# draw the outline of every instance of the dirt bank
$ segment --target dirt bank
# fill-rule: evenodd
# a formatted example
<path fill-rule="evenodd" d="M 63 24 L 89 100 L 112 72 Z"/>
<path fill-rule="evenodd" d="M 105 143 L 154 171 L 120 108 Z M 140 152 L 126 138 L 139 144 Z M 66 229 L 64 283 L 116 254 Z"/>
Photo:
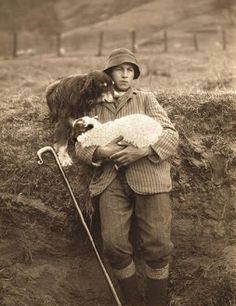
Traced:
<path fill-rule="evenodd" d="M 45 163 L 41 167 L 37 163 L 36 151 L 41 147 L 52 143 L 52 129 L 44 102 L 41 98 L 42 88 L 38 88 L 33 95 L 26 91 L 13 96 L 6 94 L 2 99 L 0 164 L 1 168 L 0 187 L 1 210 L 0 219 L 0 304 L 6 306 L 22 305 L 57 306 L 94 305 L 110 306 L 115 304 L 80 223 L 61 176 L 53 159 L 50 155 L 45 156 Z M 236 248 L 235 193 L 236 188 L 235 179 L 236 168 L 235 151 L 236 94 L 222 93 L 206 93 L 190 94 L 157 94 L 158 99 L 164 106 L 179 132 L 181 141 L 178 153 L 172 160 L 174 187 L 172 194 L 173 202 L 173 240 L 176 246 L 171 267 L 170 290 L 170 303 L 175 306 L 234 305 L 236 284 L 235 269 Z M 84 210 L 89 207 L 85 184 L 89 181 L 89 169 L 78 168 L 76 160 L 74 166 L 66 171 L 80 205 Z M 97 245 L 101 248 L 99 234 L 95 225 L 93 232 Z M 142 267 L 139 262 L 139 279 L 142 279 Z M 139 261 L 139 252 L 135 258 Z"/>
<path fill-rule="evenodd" d="M 65 213 L 56 211 L 44 205 L 41 201 L 19 195 L 15 196 L 7 194 L 1 194 L 1 226 L 0 230 L 1 234 L 0 255 L 0 305 L 7 305 L 106 305 L 113 305 L 114 303 L 103 275 L 82 229 L 78 231 L 74 235 L 68 234 L 68 227 L 66 224 L 67 217 Z"/>

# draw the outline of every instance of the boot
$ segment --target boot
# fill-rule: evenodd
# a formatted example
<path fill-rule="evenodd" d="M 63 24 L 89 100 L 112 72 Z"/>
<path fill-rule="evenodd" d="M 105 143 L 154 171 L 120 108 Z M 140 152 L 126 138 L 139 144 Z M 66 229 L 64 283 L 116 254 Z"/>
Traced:
<path fill-rule="evenodd" d="M 168 278 L 164 279 L 153 279 L 147 278 L 147 290 L 146 294 L 147 302 L 147 306 L 167 306 L 167 292 L 168 282 Z"/>
<path fill-rule="evenodd" d="M 127 304 L 131 306 L 142 306 L 142 299 L 141 294 L 140 294 L 138 289 L 136 275 L 133 275 L 133 276 L 123 279 L 118 280 L 119 285 L 124 297 Z"/>

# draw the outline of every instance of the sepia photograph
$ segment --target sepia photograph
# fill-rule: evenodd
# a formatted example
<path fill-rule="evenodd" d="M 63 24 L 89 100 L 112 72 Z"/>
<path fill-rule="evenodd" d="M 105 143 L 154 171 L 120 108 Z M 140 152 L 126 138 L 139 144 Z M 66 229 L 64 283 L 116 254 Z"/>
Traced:
<path fill-rule="evenodd" d="M 236 0 L 0 0 L 0 306 L 236 306 Z"/>

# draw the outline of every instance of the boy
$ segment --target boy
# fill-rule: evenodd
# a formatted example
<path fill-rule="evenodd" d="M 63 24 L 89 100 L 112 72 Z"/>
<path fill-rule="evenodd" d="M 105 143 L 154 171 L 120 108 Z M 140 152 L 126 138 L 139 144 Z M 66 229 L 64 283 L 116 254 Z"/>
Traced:
<path fill-rule="evenodd" d="M 127 49 L 120 48 L 112 51 L 109 57 L 104 71 L 111 76 L 114 83 L 115 97 L 113 102 L 98 103 L 91 111 L 89 115 L 93 116 L 97 115 L 99 120 L 103 123 L 128 115 L 138 113 L 145 114 L 159 121 L 163 128 L 163 132 L 155 145 L 141 148 L 122 142 L 122 137 L 115 139 L 104 147 L 94 146 L 82 149 L 78 144 L 76 151 L 78 156 L 83 162 L 94 165 L 94 175 L 90 185 L 91 197 L 98 196 L 104 255 L 107 259 L 116 277 L 128 304 L 136 306 L 143 304 L 136 283 L 136 271 L 133 259 L 133 249 L 129 239 L 131 217 L 134 213 L 140 236 L 147 281 L 146 299 L 149 306 L 167 306 L 167 289 L 169 266 L 169 260 L 173 245 L 170 239 L 171 217 L 171 207 L 169 195 L 171 188 L 170 165 L 167 160 L 175 151 L 178 143 L 178 134 L 163 108 L 161 107 L 152 93 L 139 91 L 132 87 L 134 80 L 140 76 L 140 68 L 134 54 Z M 126 179 L 121 179 L 123 174 Z"/>

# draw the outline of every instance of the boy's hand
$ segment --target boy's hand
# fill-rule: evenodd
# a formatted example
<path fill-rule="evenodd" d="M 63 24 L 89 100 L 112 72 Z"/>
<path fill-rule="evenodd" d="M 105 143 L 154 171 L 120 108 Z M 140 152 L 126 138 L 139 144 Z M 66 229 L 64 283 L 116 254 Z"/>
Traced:
<path fill-rule="evenodd" d="M 105 146 L 99 146 L 94 153 L 94 160 L 108 159 L 114 154 L 124 149 L 127 145 L 126 143 L 122 143 L 123 137 L 121 136 L 119 137 L 118 137 L 113 140 Z"/>
<path fill-rule="evenodd" d="M 138 148 L 130 144 L 128 145 L 126 145 L 126 147 L 110 156 L 110 158 L 117 166 L 118 167 L 126 166 L 150 154 L 150 147 L 148 147 Z"/>

